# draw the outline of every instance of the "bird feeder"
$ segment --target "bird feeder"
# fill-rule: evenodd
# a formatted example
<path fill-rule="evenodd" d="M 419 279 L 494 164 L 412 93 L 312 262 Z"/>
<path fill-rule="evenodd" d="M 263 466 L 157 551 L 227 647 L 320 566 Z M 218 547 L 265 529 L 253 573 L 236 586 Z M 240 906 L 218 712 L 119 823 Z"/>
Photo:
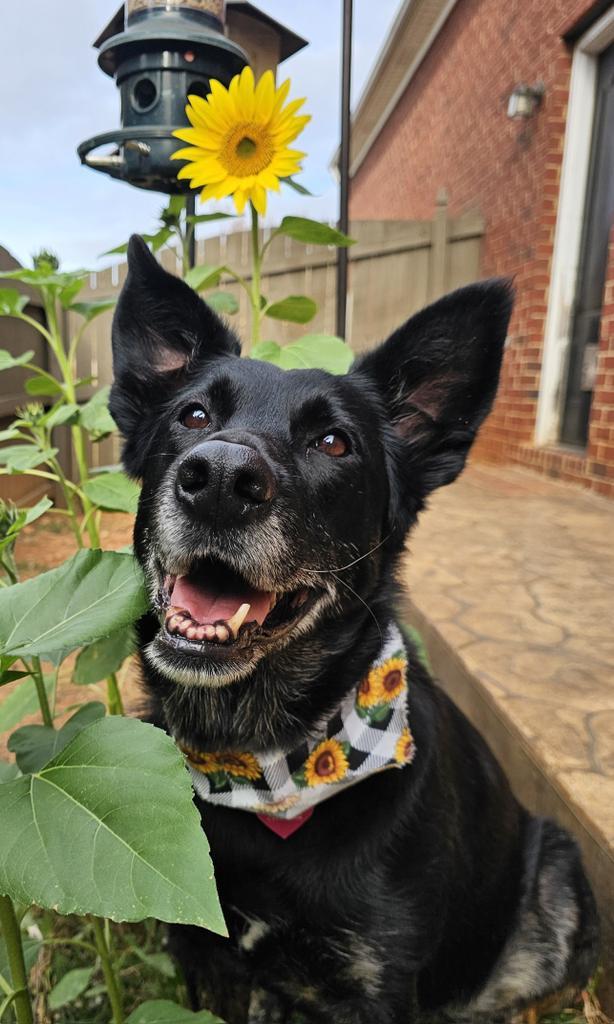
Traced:
<path fill-rule="evenodd" d="M 190 193 L 189 183 L 176 177 L 178 166 L 170 157 L 180 144 L 172 135 L 173 130 L 188 125 L 185 109 L 188 95 L 208 96 L 211 78 L 227 84 L 248 62 L 259 72 L 276 64 L 304 46 L 306 42 L 248 3 L 219 0 L 127 0 L 94 43 L 99 52 L 98 63 L 102 70 L 116 81 L 121 96 L 121 127 L 89 138 L 78 147 L 78 154 L 83 164 L 140 188 L 171 194 Z M 107 145 L 115 145 L 112 152 L 98 155 L 96 151 Z"/>

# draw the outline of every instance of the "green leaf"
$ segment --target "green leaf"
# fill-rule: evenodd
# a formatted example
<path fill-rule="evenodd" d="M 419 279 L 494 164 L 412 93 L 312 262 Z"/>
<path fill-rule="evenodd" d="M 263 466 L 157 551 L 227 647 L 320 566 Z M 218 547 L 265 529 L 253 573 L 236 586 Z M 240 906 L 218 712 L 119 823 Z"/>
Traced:
<path fill-rule="evenodd" d="M 63 389 L 59 383 L 49 376 L 41 374 L 27 379 L 24 386 L 27 393 L 33 396 L 48 395 L 57 395 L 63 393 Z"/>
<path fill-rule="evenodd" d="M 323 223 L 306 218 L 288 216 L 283 218 L 282 222 L 275 232 L 308 244 L 322 245 L 340 247 L 347 247 L 355 244 L 355 240 L 347 236 L 338 230 Z"/>
<path fill-rule="evenodd" d="M 89 432 L 95 435 L 102 436 L 116 430 L 116 425 L 108 409 L 108 402 L 110 391 L 110 386 L 106 386 L 94 394 L 90 400 L 81 407 L 80 414 L 81 425 Z"/>
<path fill-rule="evenodd" d="M 24 437 L 27 435 L 22 435 L 18 429 L 14 428 L 8 428 L 8 429 L 0 431 L 0 442 L 11 440 L 22 437 Z"/>
<path fill-rule="evenodd" d="M 48 413 L 39 420 L 39 424 L 43 424 L 49 429 L 71 422 L 75 422 L 78 418 L 79 412 L 79 406 L 74 403 L 59 402 Z"/>
<path fill-rule="evenodd" d="M 301 324 L 309 322 L 315 315 L 317 311 L 317 304 L 310 298 L 306 296 L 291 296 L 270 305 L 265 311 L 265 315 L 272 318 Z"/>
<path fill-rule="evenodd" d="M 252 349 L 251 358 L 269 362 L 279 365 L 282 349 L 280 345 L 275 342 L 266 340 L 259 343 Z"/>
<path fill-rule="evenodd" d="M 8 670 L 0 673 L 0 686 L 3 686 L 7 684 L 26 677 L 30 674 L 24 671 L 16 671 Z"/>
<path fill-rule="evenodd" d="M 21 294 L 15 289 L 0 289 L 0 316 L 18 316 L 29 302 L 28 296 Z"/>
<path fill-rule="evenodd" d="M 78 968 L 68 971 L 52 989 L 48 997 L 48 1005 L 50 1010 L 55 1011 L 72 1002 L 87 990 L 93 973 L 93 967 L 87 968 Z"/>
<path fill-rule="evenodd" d="M 280 346 L 268 341 L 256 346 L 252 352 L 252 357 L 273 363 L 286 370 L 293 369 L 316 368 L 323 369 L 333 374 L 345 374 L 353 361 L 353 352 L 339 337 L 317 334 L 309 334 L 296 341 L 284 346 Z"/>
<path fill-rule="evenodd" d="M 36 688 L 33 680 L 29 678 L 20 683 L 8 696 L 3 698 L 0 708 L 0 733 L 7 732 L 15 727 L 26 717 L 35 713 L 39 707 Z M 53 676 L 45 677 L 45 686 L 48 696 L 52 693 L 53 685 Z"/>
<path fill-rule="evenodd" d="M 53 502 L 49 498 L 43 497 L 36 505 L 26 509 L 20 509 L 14 521 L 3 537 L 0 541 L 0 551 L 9 544 L 13 543 L 22 529 L 42 516 L 47 510 L 53 506 Z"/>
<path fill-rule="evenodd" d="M 85 270 L 80 270 L 72 272 L 59 272 L 51 270 L 47 267 L 41 267 L 40 269 L 20 268 L 10 271 L 0 272 L 0 278 L 19 280 L 33 285 L 40 288 L 45 287 L 53 289 L 57 293 L 71 288 L 76 281 L 83 281 L 89 272 Z"/>
<path fill-rule="evenodd" d="M 105 715 L 105 705 L 100 702 L 90 702 L 81 706 L 59 730 L 43 725 L 29 725 L 21 727 L 8 738 L 8 749 L 14 754 L 19 768 L 24 774 L 38 771 L 62 750 L 82 730 Z"/>
<path fill-rule="evenodd" d="M 283 183 L 290 187 L 296 192 L 301 195 L 306 196 L 313 197 L 314 194 L 308 190 L 305 186 L 296 181 L 291 177 L 287 177 L 282 179 Z"/>
<path fill-rule="evenodd" d="M 0 650 L 3 654 L 48 656 L 61 651 L 69 651 L 112 633 L 134 621 L 146 611 L 148 604 L 140 569 L 132 556 L 109 551 L 82 550 L 61 566 L 19 584 L 0 590 Z"/>
<path fill-rule="evenodd" d="M 15 763 L 11 763 L 1 760 L 0 761 L 0 785 L 13 781 L 21 775 L 18 767 Z"/>
<path fill-rule="evenodd" d="M 84 286 L 85 282 L 83 277 L 77 277 L 70 281 L 58 290 L 58 298 L 63 308 L 66 309 L 70 308 L 75 298 Z"/>
<path fill-rule="evenodd" d="M 150 918 L 205 927 L 227 935 L 215 888 L 212 866 L 183 758 L 172 739 L 159 729 L 138 720 L 111 715 L 85 728 L 41 771 L 0 787 L 0 891 L 21 902 L 55 910 L 61 914 L 91 914 L 119 921 L 135 921 Z"/>
<path fill-rule="evenodd" d="M 208 1011 L 193 1012 L 167 1000 L 153 1000 L 145 1003 L 132 1012 L 126 1020 L 126 1024 L 223 1024 L 222 1020 Z"/>
<path fill-rule="evenodd" d="M 233 294 L 229 292 L 218 291 L 207 296 L 206 302 L 216 313 L 230 315 L 236 314 L 239 310 L 239 302 Z"/>
<path fill-rule="evenodd" d="M 149 234 L 143 234 L 141 236 L 146 243 L 151 246 L 154 252 L 158 251 L 165 243 L 172 234 L 172 230 L 165 225 L 156 232 Z M 125 254 L 128 249 L 129 242 L 125 242 L 101 254 L 102 256 L 120 254 Z"/>
<path fill-rule="evenodd" d="M 187 272 L 184 278 L 185 282 L 196 291 L 207 289 L 218 285 L 222 275 L 226 268 L 222 265 L 216 266 L 203 264 L 192 268 Z"/>
<path fill-rule="evenodd" d="M 175 978 L 177 973 L 174 962 L 170 956 L 163 952 L 148 954 L 144 952 L 137 946 L 131 946 L 131 952 L 142 962 L 167 978 Z"/>
<path fill-rule="evenodd" d="M 78 655 L 72 681 L 78 685 L 92 685 L 106 678 L 120 668 L 126 658 L 130 656 L 136 648 L 136 643 L 133 629 L 129 626 L 124 628 L 85 647 Z"/>
<path fill-rule="evenodd" d="M 83 317 L 88 323 L 101 314 L 115 307 L 116 299 L 100 300 L 88 302 L 83 302 L 73 303 L 69 308 L 71 312 L 74 312 Z"/>
<path fill-rule="evenodd" d="M 83 490 L 92 503 L 108 511 L 120 511 L 135 514 L 137 510 L 140 488 L 137 484 L 132 481 L 122 472 L 114 472 L 97 475 L 86 482 L 83 486 Z"/>
<path fill-rule="evenodd" d="M 6 350 L 0 349 L 0 371 L 11 369 L 29 362 L 34 357 L 34 353 L 31 349 L 18 356 L 14 356 Z"/>
<path fill-rule="evenodd" d="M 45 462 L 57 454 L 58 449 L 40 449 L 35 445 L 24 445 L 7 446 L 0 448 L 0 465 L 6 465 L 10 471 L 21 472 L 34 468 Z"/>
<path fill-rule="evenodd" d="M 235 215 L 227 213 L 218 212 L 216 213 L 194 215 L 188 215 L 186 218 L 187 223 L 192 224 L 196 224 L 225 219 L 235 219 Z"/>

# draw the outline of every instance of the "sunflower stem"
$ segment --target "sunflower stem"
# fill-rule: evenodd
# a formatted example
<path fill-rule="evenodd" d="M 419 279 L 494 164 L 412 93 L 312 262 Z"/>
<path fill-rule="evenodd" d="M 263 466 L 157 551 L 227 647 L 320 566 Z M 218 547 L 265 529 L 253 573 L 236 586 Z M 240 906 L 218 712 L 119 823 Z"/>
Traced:
<path fill-rule="evenodd" d="M 252 271 L 251 292 L 251 305 L 252 309 L 251 326 L 251 349 L 260 342 L 260 324 L 262 312 L 261 307 L 261 272 L 262 254 L 259 247 L 258 212 L 250 201 L 251 215 Z"/>

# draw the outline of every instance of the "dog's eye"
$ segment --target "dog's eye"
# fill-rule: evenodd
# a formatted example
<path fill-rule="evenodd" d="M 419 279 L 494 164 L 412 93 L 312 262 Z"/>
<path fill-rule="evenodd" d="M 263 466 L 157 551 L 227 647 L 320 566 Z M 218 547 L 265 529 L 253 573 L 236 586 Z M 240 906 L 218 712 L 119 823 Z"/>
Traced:
<path fill-rule="evenodd" d="M 179 418 L 181 423 L 186 427 L 190 429 L 202 429 L 208 426 L 211 421 L 205 409 L 200 404 L 195 404 L 184 409 L 181 413 Z"/>
<path fill-rule="evenodd" d="M 312 447 L 318 451 L 332 457 L 342 457 L 349 451 L 349 444 L 342 434 L 330 432 L 317 439 L 312 443 Z"/>

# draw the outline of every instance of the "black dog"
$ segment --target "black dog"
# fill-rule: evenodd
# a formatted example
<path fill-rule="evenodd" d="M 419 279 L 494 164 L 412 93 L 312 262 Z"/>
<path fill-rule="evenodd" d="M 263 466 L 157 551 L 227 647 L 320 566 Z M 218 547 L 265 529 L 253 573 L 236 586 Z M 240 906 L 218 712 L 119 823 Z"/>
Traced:
<path fill-rule="evenodd" d="M 598 931 L 593 900 L 574 841 L 551 821 L 533 818 L 519 805 L 485 743 L 427 674 L 409 643 L 401 644 L 372 728 L 379 738 L 391 727 L 390 693 L 397 693 L 396 714 L 406 715 L 405 672 L 411 733 L 405 732 L 398 770 L 364 770 L 371 756 L 333 738 L 348 698 L 360 723 L 368 713 L 371 674 L 395 617 L 399 590 L 394 576 L 407 533 L 432 490 L 455 479 L 494 397 L 512 301 L 508 284 L 494 280 L 459 290 L 418 314 L 341 378 L 316 370 L 286 372 L 261 362 L 239 358 L 238 340 L 189 287 L 160 268 L 139 237 L 131 239 L 129 273 L 116 313 L 113 337 L 115 377 L 110 408 L 125 438 L 126 471 L 144 481 L 134 540 L 156 611 L 140 623 L 140 648 L 152 718 L 186 749 L 194 772 L 220 799 L 199 800 L 231 939 L 225 940 L 193 928 L 172 928 L 172 942 L 185 971 L 194 1005 L 206 1005 L 232 1024 L 304 1020 L 354 1024 L 399 1024 L 427 1020 L 506 1021 L 514 1008 L 568 985 L 583 985 L 595 964 Z M 261 764 L 272 751 L 278 752 L 299 795 L 277 806 L 279 812 L 335 783 L 294 835 L 282 839 L 274 818 L 219 804 L 246 799 Z M 351 787 L 336 785 L 354 766 L 359 773 Z M 314 743 L 325 756 L 313 762 Z"/>

